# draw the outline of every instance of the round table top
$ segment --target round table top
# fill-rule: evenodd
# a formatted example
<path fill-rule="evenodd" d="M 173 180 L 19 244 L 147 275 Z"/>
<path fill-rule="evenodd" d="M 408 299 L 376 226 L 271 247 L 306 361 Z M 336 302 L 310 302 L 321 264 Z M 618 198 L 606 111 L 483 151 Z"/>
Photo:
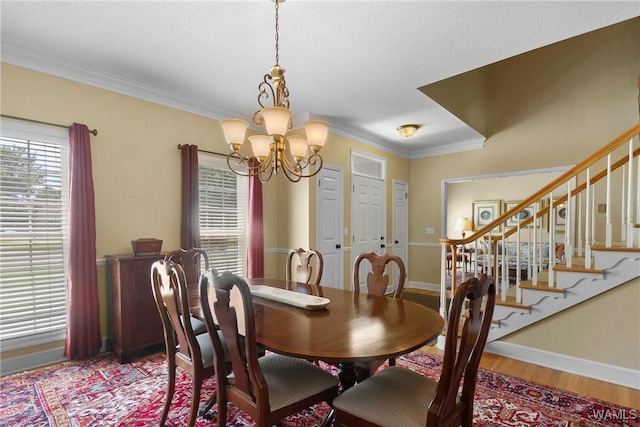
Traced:
<path fill-rule="evenodd" d="M 266 285 L 326 298 L 331 301 L 325 308 L 318 310 L 308 310 L 254 296 L 254 304 L 257 341 L 268 349 L 283 354 L 335 363 L 378 360 L 397 356 L 416 350 L 436 338 L 444 328 L 444 320 L 436 311 L 414 302 L 388 297 L 370 296 L 364 293 L 355 294 L 351 291 L 272 279 L 246 279 L 249 285 Z"/>

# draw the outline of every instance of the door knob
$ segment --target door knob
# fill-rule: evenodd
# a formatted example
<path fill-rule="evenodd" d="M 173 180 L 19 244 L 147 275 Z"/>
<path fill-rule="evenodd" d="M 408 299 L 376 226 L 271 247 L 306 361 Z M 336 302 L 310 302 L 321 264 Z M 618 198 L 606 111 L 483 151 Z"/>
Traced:
<path fill-rule="evenodd" d="M 394 243 L 397 244 L 400 242 L 397 240 L 395 240 Z"/>
<path fill-rule="evenodd" d="M 340 249 L 341 248 L 341 244 L 336 244 L 335 248 L 336 246 L 336 249 Z"/>
<path fill-rule="evenodd" d="M 385 248 L 386 246 L 384 243 L 380 245 L 381 248 Z"/>

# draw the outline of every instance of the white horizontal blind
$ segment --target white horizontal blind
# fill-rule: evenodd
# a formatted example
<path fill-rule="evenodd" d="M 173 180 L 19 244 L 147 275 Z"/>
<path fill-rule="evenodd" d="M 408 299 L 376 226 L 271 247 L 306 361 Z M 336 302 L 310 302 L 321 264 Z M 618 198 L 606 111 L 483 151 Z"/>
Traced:
<path fill-rule="evenodd" d="M 68 228 L 68 138 L 64 130 L 42 130 L 38 125 L 9 125 L 3 120 L 0 139 L 0 342 L 4 350 L 63 339 L 66 327 L 66 283 Z"/>
<path fill-rule="evenodd" d="M 207 252 L 210 260 L 210 266 L 221 272 L 228 271 L 244 276 L 246 274 L 247 242 L 248 178 L 236 175 L 227 168 L 226 161 L 204 153 L 199 153 L 199 207 L 201 247 Z"/>

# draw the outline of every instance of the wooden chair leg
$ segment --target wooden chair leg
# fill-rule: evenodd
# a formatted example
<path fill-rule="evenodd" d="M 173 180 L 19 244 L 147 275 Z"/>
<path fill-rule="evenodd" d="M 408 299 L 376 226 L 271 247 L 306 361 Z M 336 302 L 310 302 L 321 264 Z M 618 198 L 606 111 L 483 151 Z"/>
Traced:
<path fill-rule="evenodd" d="M 192 400 L 190 409 L 190 413 L 188 423 L 188 427 L 194 427 L 195 423 L 198 414 L 200 395 L 201 389 L 202 379 L 195 375 L 192 379 Z"/>
<path fill-rule="evenodd" d="M 175 384 L 176 370 L 175 360 L 168 354 L 168 381 L 166 393 L 165 401 L 161 418 L 160 423 L 163 427 L 166 421 L 172 400 L 175 388 Z"/>

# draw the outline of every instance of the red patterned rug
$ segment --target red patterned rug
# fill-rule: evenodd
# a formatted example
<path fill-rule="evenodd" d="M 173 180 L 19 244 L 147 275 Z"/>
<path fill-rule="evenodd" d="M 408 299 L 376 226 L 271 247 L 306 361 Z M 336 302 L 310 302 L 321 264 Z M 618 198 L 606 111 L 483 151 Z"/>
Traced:
<path fill-rule="evenodd" d="M 166 370 L 164 354 L 155 354 L 142 357 L 129 364 L 120 365 L 111 353 L 85 361 L 70 362 L 0 378 L 0 426 L 49 426 L 53 427 L 118 426 L 156 426 L 162 409 L 166 384 Z M 474 426 L 640 426 L 640 411 L 620 407 L 481 369 L 479 374 L 474 411 Z M 186 426 L 190 396 L 190 377 L 178 369 L 176 390 L 167 423 L 168 426 Z M 428 377 L 436 379 L 440 371 L 441 357 L 417 351 L 398 359 L 398 365 L 417 371 Z M 317 426 L 330 409 L 326 404 L 319 404 L 307 411 L 285 419 L 283 426 Z M 253 426 L 251 418 L 234 407 L 230 407 L 227 426 Z M 213 379 L 208 379 L 203 386 L 202 401 L 206 400 L 215 387 Z M 210 426 L 216 423 L 199 417 L 196 426 Z M 326 367 L 334 373 L 336 368 Z"/>

